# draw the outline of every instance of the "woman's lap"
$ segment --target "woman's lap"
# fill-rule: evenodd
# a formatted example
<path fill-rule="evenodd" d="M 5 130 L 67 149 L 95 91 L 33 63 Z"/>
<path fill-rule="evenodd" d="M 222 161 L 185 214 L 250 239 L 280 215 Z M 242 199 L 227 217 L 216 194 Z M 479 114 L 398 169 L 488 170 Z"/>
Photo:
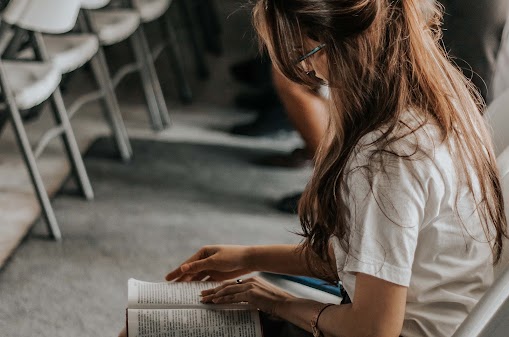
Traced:
<path fill-rule="evenodd" d="M 312 337 L 312 334 L 286 321 L 281 320 L 273 318 L 266 314 L 260 312 L 261 324 L 262 322 L 263 333 L 264 337 Z"/>

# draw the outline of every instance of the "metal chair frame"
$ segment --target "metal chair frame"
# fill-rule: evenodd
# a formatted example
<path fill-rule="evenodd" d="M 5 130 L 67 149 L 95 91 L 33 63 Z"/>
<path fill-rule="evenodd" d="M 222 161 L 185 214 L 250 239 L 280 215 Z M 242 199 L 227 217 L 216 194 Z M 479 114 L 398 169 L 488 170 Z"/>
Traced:
<path fill-rule="evenodd" d="M 135 59 L 135 63 L 128 64 L 119 69 L 112 77 L 112 82 L 113 88 L 116 88 L 121 81 L 129 74 L 138 71 L 141 77 L 141 81 L 148 107 L 149 114 L 153 129 L 159 131 L 165 129 L 170 123 L 170 119 L 166 103 L 149 48 L 148 42 L 141 23 L 140 25 L 132 35 L 128 37 Z M 90 18 L 90 10 L 83 10 L 83 19 L 79 19 L 78 25 L 83 31 L 95 33 Z"/>
<path fill-rule="evenodd" d="M 10 88 L 2 59 L 0 62 L 0 86 L 2 97 L 4 102 L 2 109 L 6 110 L 14 129 L 16 140 L 20 148 L 42 210 L 50 236 L 59 241 L 62 236 L 42 178 L 37 166 L 36 160 L 42 153 L 45 148 L 50 142 L 46 140 L 49 133 L 52 139 L 60 136 L 65 148 L 65 151 L 71 164 L 72 172 L 77 181 L 80 191 L 87 200 L 92 200 L 94 196 L 93 190 L 82 159 L 66 109 L 58 86 L 48 99 L 51 103 L 53 116 L 56 125 L 50 129 L 43 135 L 39 141 L 35 151 L 32 147 L 24 126 L 21 114 L 16 104 L 13 92 Z M 34 48 L 37 61 L 49 61 L 44 47 Z M 40 41 L 42 37 L 40 33 L 30 32 L 30 38 L 35 44 L 40 45 Z M 15 38 L 17 34 L 12 35 Z"/>

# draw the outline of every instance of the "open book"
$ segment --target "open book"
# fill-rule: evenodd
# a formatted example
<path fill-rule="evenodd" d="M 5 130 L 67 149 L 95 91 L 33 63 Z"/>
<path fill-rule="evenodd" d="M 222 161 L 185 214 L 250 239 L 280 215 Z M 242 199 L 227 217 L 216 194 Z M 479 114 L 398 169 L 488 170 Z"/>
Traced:
<path fill-rule="evenodd" d="M 200 294 L 202 290 L 216 287 L 221 284 L 217 282 L 152 283 L 129 279 L 128 286 L 127 331 L 129 337 L 262 337 L 261 325 L 258 311 L 247 304 L 224 305 L 206 304 L 200 303 Z"/>

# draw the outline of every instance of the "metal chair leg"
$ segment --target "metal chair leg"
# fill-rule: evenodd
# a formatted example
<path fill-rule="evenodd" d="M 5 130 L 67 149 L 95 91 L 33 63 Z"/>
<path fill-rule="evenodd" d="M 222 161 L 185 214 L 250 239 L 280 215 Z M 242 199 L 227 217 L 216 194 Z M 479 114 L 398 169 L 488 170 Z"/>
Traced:
<path fill-rule="evenodd" d="M 189 103 L 192 101 L 193 95 L 188 79 L 185 73 L 182 54 L 180 49 L 175 30 L 171 22 L 171 19 L 168 12 L 162 17 L 162 22 L 165 26 L 163 31 L 165 31 L 169 44 L 167 50 L 170 58 L 170 62 L 175 76 L 176 77 L 177 89 L 179 92 L 179 96 L 183 103 Z"/>
<path fill-rule="evenodd" d="M 41 176 L 38 169 L 34 155 L 23 124 L 22 119 L 18 110 L 13 104 L 9 104 L 9 113 L 17 141 L 22 151 L 23 158 L 27 167 L 33 184 L 35 189 L 36 195 L 41 206 L 48 230 L 51 236 L 56 240 L 60 240 L 62 236 L 52 207 L 46 190 Z"/>
<path fill-rule="evenodd" d="M 170 123 L 170 118 L 166 102 L 155 67 L 154 62 L 152 55 L 152 51 L 147 40 L 146 35 L 142 26 L 141 25 L 135 34 L 139 34 L 139 38 L 141 46 L 143 50 L 143 54 L 146 65 L 146 69 L 148 70 L 152 85 L 156 98 L 158 104 L 160 116 L 164 127 L 168 126 Z"/>
<path fill-rule="evenodd" d="M 192 50 L 193 50 L 195 65 L 199 77 L 204 79 L 210 77 L 210 71 L 209 71 L 205 57 L 205 51 L 200 42 L 200 35 L 196 28 L 200 25 L 199 24 L 193 15 L 193 11 L 190 2 L 187 0 L 180 0 L 177 4 L 180 11 L 180 14 L 184 20 L 187 30 L 190 36 Z"/>
<path fill-rule="evenodd" d="M 71 163 L 73 170 L 73 172 L 78 180 L 79 188 L 86 199 L 91 200 L 94 198 L 93 190 L 81 156 L 81 154 L 74 135 L 59 87 L 58 86 L 50 98 L 53 109 L 52 110 L 55 121 L 64 128 L 64 132 L 62 135 L 62 140 L 66 149 L 66 153 Z M 38 60 L 46 61 L 50 60 L 42 37 L 41 32 L 31 32 L 31 37 L 35 55 Z"/>
<path fill-rule="evenodd" d="M 115 93 L 113 84 L 110 77 L 110 73 L 102 47 L 99 47 L 97 54 L 91 59 L 91 65 L 94 76 L 100 88 L 104 95 L 105 111 L 104 110 L 105 116 L 109 124 L 116 142 L 117 148 L 122 159 L 125 162 L 132 160 L 132 149 L 128 135 L 120 110 L 117 98 Z"/>
<path fill-rule="evenodd" d="M 146 50 L 143 45 L 144 34 L 140 26 L 137 31 L 129 38 L 138 66 L 140 70 L 139 73 L 141 77 L 141 80 L 147 102 L 153 129 L 156 130 L 160 130 L 164 129 L 164 123 L 162 119 L 162 114 L 160 112 L 160 96 L 162 96 L 162 92 L 158 80 L 156 85 L 156 87 L 148 65 L 153 63 L 151 59 L 148 59 L 145 53 Z M 155 92 L 159 90 L 159 94 Z M 158 90 L 155 88 L 158 87 Z"/>
<path fill-rule="evenodd" d="M 75 138 L 74 133 L 67 114 L 60 90 L 57 86 L 57 88 L 50 98 L 52 106 L 52 111 L 56 122 L 64 127 L 64 131 L 62 139 L 74 173 L 77 177 L 80 190 L 87 200 L 92 200 L 94 196 L 93 190 L 77 143 Z"/>
<path fill-rule="evenodd" d="M 126 162 L 132 160 L 132 149 L 128 135 L 121 113 L 115 91 L 110 74 L 103 47 L 99 46 L 97 53 L 91 60 L 91 67 L 96 81 L 104 96 L 105 112 L 105 116 L 115 139 L 118 151 L 122 160 Z M 91 32 L 90 23 L 85 11 L 81 11 L 78 17 L 78 27 L 85 32 Z"/>

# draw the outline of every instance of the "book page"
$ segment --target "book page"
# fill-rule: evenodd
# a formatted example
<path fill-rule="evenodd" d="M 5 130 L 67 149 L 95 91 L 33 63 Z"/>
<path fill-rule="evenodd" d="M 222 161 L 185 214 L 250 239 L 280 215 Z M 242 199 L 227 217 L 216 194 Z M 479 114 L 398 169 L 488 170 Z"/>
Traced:
<path fill-rule="evenodd" d="M 131 337 L 262 337 L 262 333 L 259 314 L 256 310 L 225 310 L 189 309 L 128 309 L 128 336 Z"/>
<path fill-rule="evenodd" d="M 179 283 L 163 282 L 159 283 L 145 282 L 133 279 L 129 279 L 128 284 L 128 309 L 156 308 L 168 308 L 182 308 L 213 307 L 218 309 L 223 308 L 240 308 L 247 309 L 246 304 L 223 305 L 205 304 L 200 303 L 201 297 L 200 295 L 202 290 L 214 288 L 222 284 L 219 282 L 183 282 Z"/>

